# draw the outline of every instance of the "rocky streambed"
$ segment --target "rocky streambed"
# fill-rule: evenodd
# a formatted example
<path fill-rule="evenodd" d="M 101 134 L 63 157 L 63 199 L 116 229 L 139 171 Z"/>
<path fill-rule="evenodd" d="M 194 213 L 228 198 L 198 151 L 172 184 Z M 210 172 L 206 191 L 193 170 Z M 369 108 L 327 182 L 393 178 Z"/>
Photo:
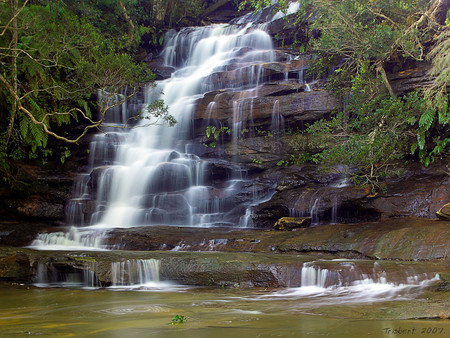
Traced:
<path fill-rule="evenodd" d="M 189 252 L 147 251 L 38 251 L 30 249 L 2 247 L 0 251 L 0 276 L 2 280 L 26 283 L 63 283 L 74 277 L 83 285 L 88 286 L 87 273 L 93 274 L 96 287 L 114 285 L 113 264 L 147 260 L 159 261 L 159 281 L 169 281 L 183 285 L 198 286 L 247 287 L 298 287 L 312 283 L 322 287 L 350 285 L 354 282 L 369 279 L 373 282 L 393 283 L 398 284 L 419 283 L 423 281 L 437 279 L 436 274 L 441 274 L 445 277 L 448 272 L 448 263 L 439 259 L 425 262 L 412 262 L 385 260 L 381 261 L 344 259 L 331 255 L 318 256 L 285 254 L 281 255 L 258 253 Z M 136 273 L 125 269 L 124 274 L 127 276 Z M 317 280 L 321 274 L 325 277 L 321 282 Z M 315 277 L 304 277 L 310 273 Z M 313 278 L 309 282 L 304 278 Z"/>
<path fill-rule="evenodd" d="M 260 253 L 330 254 L 345 258 L 356 258 L 380 260 L 426 261 L 436 259 L 448 260 L 450 253 L 450 221 L 420 218 L 393 218 L 380 221 L 354 224 L 329 224 L 296 229 L 292 231 L 279 231 L 267 229 L 221 227 L 211 228 L 164 226 L 151 226 L 127 228 L 116 228 L 105 232 L 101 248 L 113 250 L 127 250 L 150 251 L 160 250 L 183 251 L 255 252 Z M 66 228 L 52 227 L 42 224 L 40 228 L 33 225 L 14 223 L 2 223 L 0 227 L 0 245 L 9 246 L 29 246 L 40 232 L 53 233 L 63 233 Z"/>
<path fill-rule="evenodd" d="M 105 235 L 103 251 L 51 251 L 45 251 L 7 246 L 10 237 L 16 239 L 17 233 L 3 231 L 0 241 L 3 245 L 0 262 L 0 277 L 5 280 L 31 282 L 36 280 L 38 272 L 43 267 L 57 275 L 65 272 L 76 273 L 93 271 L 100 285 L 111 285 L 111 263 L 152 259 L 160 261 L 160 278 L 186 285 L 220 285 L 246 287 L 260 286 L 271 287 L 302 286 L 302 268 L 313 266 L 316 272 L 325 269 L 330 272 L 327 283 L 331 285 L 367 278 L 376 280 L 382 277 L 397 283 L 405 283 L 407 279 L 418 275 L 423 279 L 431 279 L 438 273 L 445 275 L 450 273 L 449 264 L 450 222 L 417 218 L 403 218 L 355 225 L 349 224 L 334 224 L 284 231 L 257 229 L 203 228 L 160 226 L 113 229 Z M 14 243 L 24 246 L 31 243 Z M 45 230 L 62 231 L 56 228 Z M 19 226 L 15 231 L 22 231 Z"/>

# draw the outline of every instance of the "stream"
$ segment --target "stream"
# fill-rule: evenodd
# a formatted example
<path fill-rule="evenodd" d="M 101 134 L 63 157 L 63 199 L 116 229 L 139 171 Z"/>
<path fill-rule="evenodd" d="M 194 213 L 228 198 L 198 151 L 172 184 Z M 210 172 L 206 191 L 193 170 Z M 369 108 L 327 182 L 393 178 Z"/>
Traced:
<path fill-rule="evenodd" d="M 0 285 L 0 337 L 38 336 L 53 337 L 270 337 L 392 337 L 403 336 L 444 337 L 450 334 L 447 293 L 443 296 L 431 291 L 448 267 L 431 265 L 419 274 L 406 259 L 404 265 L 392 263 L 393 268 L 367 259 L 364 270 L 352 261 L 340 261 L 338 256 L 322 260 L 316 256 L 301 258 L 293 256 L 288 263 L 280 252 L 294 252 L 296 239 L 285 238 L 285 248 L 267 245 L 266 232 L 229 237 L 231 232 L 253 229 L 253 207 L 272 199 L 276 186 L 251 176 L 247 168 L 232 156 L 226 160 L 205 155 L 201 138 L 208 125 L 222 127 L 226 119 L 230 150 L 239 156 L 238 139 L 247 133 L 256 133 L 258 123 L 265 119 L 269 131 L 275 134 L 287 127 L 280 100 L 263 100 L 271 114 L 263 118 L 253 108 L 263 85 L 273 86 L 273 81 L 281 81 L 297 93 L 311 91 L 311 86 L 303 81 L 304 66 L 282 74 L 278 59 L 281 54 L 273 49 L 271 37 L 265 30 L 267 23 L 256 23 L 257 18 L 247 16 L 230 23 L 167 32 L 163 54 L 164 66 L 173 69 L 172 76 L 144 89 L 138 98 L 114 111 L 107 125 L 107 133 L 95 135 L 90 147 L 89 172 L 80 175 L 74 186 L 73 197 L 66 207 L 67 227 L 39 234 L 24 252 L 7 252 L 1 259 L 23 272 L 23 281 Z M 175 127 L 149 126 L 146 118 L 131 130 L 110 127 L 125 122 L 139 109 L 162 97 L 178 122 Z M 289 215 L 311 217 L 316 230 L 320 232 L 319 198 L 313 194 L 314 199 L 298 203 L 308 205 L 308 211 L 289 210 Z M 343 236 L 349 248 L 297 249 L 301 252 L 317 251 L 353 253 L 358 251 L 350 241 L 357 231 L 350 228 L 334 237 Z M 152 234 L 161 225 L 178 230 L 165 230 L 167 242 Z M 199 102 L 207 95 L 214 97 L 203 112 L 197 112 Z M 225 235 L 201 240 L 199 236 L 220 228 Z M 179 228 L 197 230 L 199 235 L 188 239 Z M 366 247 L 376 248 L 375 236 L 369 233 Z M 225 112 L 218 109 L 227 99 L 232 111 Z M 139 243 L 143 246 L 138 259 L 131 259 Z M 268 256 L 245 256 L 245 252 L 264 252 Z M 237 256 L 224 256 L 228 244 Z M 161 250 L 155 259 L 144 251 Z M 391 237 L 395 243 L 407 235 L 402 233 Z M 283 54 L 283 62 L 301 62 Z M 330 212 L 333 226 L 337 212 L 333 206 Z M 276 13 L 270 20 L 278 20 L 287 13 Z M 295 12 L 299 7 L 291 6 L 287 14 Z M 171 322 L 175 318 L 183 318 L 183 323 Z M 181 250 L 196 252 L 191 256 Z M 152 230 L 139 232 L 139 227 Z M 156 242 L 151 247 L 145 240 Z M 206 250 L 216 251 L 208 256 Z"/>
<path fill-rule="evenodd" d="M 365 337 L 394 337 L 399 336 L 416 337 L 447 337 L 450 331 L 450 323 L 446 320 L 420 320 L 372 319 L 373 314 L 396 314 L 396 309 L 389 303 L 354 302 L 345 295 L 337 295 L 329 296 L 317 294 L 306 295 L 282 294 L 266 290 L 226 290 L 202 288 L 185 288 L 173 293 L 162 290 L 158 292 L 146 292 L 128 291 L 67 289 L 63 288 L 43 289 L 23 286 L 0 288 L 0 333 L 2 337 L 40 336 L 51 337 L 202 337 Z M 171 325 L 173 317 L 184 316 L 184 322 L 176 325 Z M 405 306 L 411 304 L 407 297 L 396 302 Z M 402 330 L 402 334 L 396 334 L 394 330 Z M 342 301 L 348 301 L 343 306 Z M 333 316 L 322 315 L 327 313 Z"/>

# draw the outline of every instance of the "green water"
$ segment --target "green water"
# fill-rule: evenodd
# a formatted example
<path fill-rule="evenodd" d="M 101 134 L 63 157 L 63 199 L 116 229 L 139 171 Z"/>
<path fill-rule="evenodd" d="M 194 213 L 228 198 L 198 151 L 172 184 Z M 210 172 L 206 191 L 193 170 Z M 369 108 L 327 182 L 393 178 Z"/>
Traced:
<path fill-rule="evenodd" d="M 23 286 L 3 286 L 0 290 L 0 337 L 23 337 L 27 336 L 58 337 L 228 337 L 236 338 L 243 337 L 450 337 L 450 323 L 446 320 L 428 320 L 364 319 L 365 313 L 372 311 L 388 311 L 389 307 L 397 303 L 408 304 L 408 300 L 368 303 L 360 302 L 345 302 L 346 298 L 310 296 L 269 297 L 273 290 L 205 289 L 199 288 L 173 292 L 155 292 L 71 289 L 67 288 L 39 288 Z M 183 324 L 171 325 L 171 320 L 177 315 L 182 315 L 186 318 Z M 330 309 L 335 309 L 337 313 L 330 314 Z"/>

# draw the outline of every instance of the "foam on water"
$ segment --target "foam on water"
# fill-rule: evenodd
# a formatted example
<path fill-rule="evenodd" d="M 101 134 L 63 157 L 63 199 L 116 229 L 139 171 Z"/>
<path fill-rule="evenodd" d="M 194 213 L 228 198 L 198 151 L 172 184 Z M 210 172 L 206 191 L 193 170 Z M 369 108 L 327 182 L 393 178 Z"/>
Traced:
<path fill-rule="evenodd" d="M 304 264 L 301 272 L 302 278 L 300 287 L 284 289 L 267 295 L 261 296 L 260 299 L 273 298 L 285 298 L 289 299 L 302 298 L 311 298 L 314 303 L 318 304 L 327 303 L 331 304 L 336 303 L 367 303 L 379 301 L 396 300 L 407 300 L 415 297 L 434 282 L 440 279 L 437 273 L 433 277 L 413 275 L 407 277 L 404 283 L 399 283 L 391 282 L 382 274 L 374 272 L 374 276 L 365 278 L 363 273 L 356 273 L 354 279 L 345 283 L 341 282 L 344 275 L 336 277 L 336 272 L 318 267 L 314 267 L 314 262 Z M 378 264 L 374 264 L 375 271 Z M 355 273 L 355 268 L 351 268 Z"/>

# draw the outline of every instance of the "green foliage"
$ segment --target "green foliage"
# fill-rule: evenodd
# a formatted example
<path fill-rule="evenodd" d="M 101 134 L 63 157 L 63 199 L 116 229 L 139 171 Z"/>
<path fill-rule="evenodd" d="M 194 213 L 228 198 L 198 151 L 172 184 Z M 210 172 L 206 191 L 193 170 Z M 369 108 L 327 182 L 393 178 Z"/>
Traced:
<path fill-rule="evenodd" d="M 450 123 L 449 98 L 448 88 L 450 85 L 450 32 L 445 30 L 437 37 L 435 46 L 427 56 L 432 62 L 432 67 L 430 71 L 430 75 L 433 79 L 433 84 L 424 89 L 424 94 L 427 104 L 420 118 L 417 133 L 417 142 L 412 145 L 411 152 L 417 151 L 421 161 L 427 166 L 430 164 L 434 157 L 442 156 L 449 153 L 449 146 L 450 134 L 448 126 Z"/>
<path fill-rule="evenodd" d="M 136 0 L 66 0 L 65 2 L 69 9 L 80 17 L 82 17 L 107 39 L 108 43 L 115 46 L 122 51 L 136 50 L 142 44 L 152 45 L 156 47 L 162 46 L 162 40 L 164 35 L 163 30 L 170 28 L 175 28 L 181 25 L 194 24 L 202 12 L 211 1 L 203 0 L 172 0 L 158 1 Z M 134 28 L 131 31 L 130 22 L 133 23 Z M 124 7 L 129 20 L 125 16 Z M 121 5 L 122 2 L 124 9 Z"/>
<path fill-rule="evenodd" d="M 206 131 L 206 136 L 208 140 L 202 144 L 205 145 L 203 146 L 215 148 L 219 139 L 224 133 L 229 134 L 231 133 L 231 129 L 228 127 L 223 127 L 223 126 L 219 128 L 215 126 L 207 126 Z"/>
<path fill-rule="evenodd" d="M 136 63 L 133 58 L 120 43 L 111 38 L 112 32 L 102 28 L 101 15 L 111 15 L 103 11 L 112 6 L 116 6 L 120 2 L 103 0 L 75 2 L 81 6 L 75 6 L 73 1 L 49 1 L 43 0 L 29 3 L 14 17 L 13 2 L 0 2 L 0 31 L 5 31 L 0 37 L 0 62 L 1 66 L 0 97 L 0 106 L 3 119 L 0 123 L 1 140 L 0 169 L 9 170 L 8 159 L 36 158 L 46 162 L 48 156 L 54 156 L 64 162 L 70 154 L 67 149 L 62 149 L 59 153 L 47 149 L 49 130 L 59 135 L 68 135 L 64 126 L 75 122 L 91 124 L 92 111 L 97 111 L 94 94 L 100 89 L 109 93 L 114 97 L 127 86 L 131 95 L 134 88 L 153 80 L 154 76 L 145 65 Z M 154 117 L 171 125 L 176 122 L 168 113 L 164 104 L 159 101 L 145 111 Z M 137 1 L 122 1 L 127 5 L 137 5 Z M 17 39 L 14 34 L 13 24 L 17 25 Z M 144 34 L 150 30 L 140 27 L 140 31 Z M 12 16 L 16 19 L 8 26 Z M 125 22 L 123 18 L 113 23 Z M 112 24 L 107 29 L 111 29 L 116 25 Z M 115 104 L 111 101 L 109 106 Z"/>
<path fill-rule="evenodd" d="M 432 6 L 436 3 L 424 0 L 401 1 L 391 0 L 302 0 L 296 24 L 303 24 L 309 20 L 309 30 L 321 33 L 308 42 L 308 47 L 318 55 L 307 72 L 307 79 L 318 78 L 328 78 L 328 88 L 343 100 L 345 109 L 341 112 L 337 112 L 331 120 L 317 122 L 308 129 L 309 138 L 304 133 L 290 138 L 290 145 L 294 152 L 288 160 L 279 161 L 279 165 L 294 164 L 304 162 L 320 162 L 331 168 L 341 164 L 357 169 L 353 173 L 358 182 L 371 184 L 375 190 L 379 177 L 393 172 L 390 163 L 411 154 L 417 155 L 422 163 L 427 166 L 436 158 L 448 156 L 450 133 L 448 126 L 450 121 L 448 88 L 450 84 L 450 31 L 437 29 L 432 19 Z M 433 65 L 430 76 L 434 83 L 422 91 L 413 92 L 401 97 L 396 97 L 385 72 L 386 64 L 401 66 L 408 60 L 423 61 L 426 51 L 424 45 L 433 39 L 433 33 L 437 37 L 434 48 L 428 56 Z M 263 0 L 243 2 L 257 8 L 267 4 Z"/>
<path fill-rule="evenodd" d="M 250 8 L 256 11 L 260 11 L 265 7 L 269 6 L 273 3 L 272 2 L 271 0 L 244 0 L 239 3 L 239 10 L 243 10 L 249 8 Z"/>
<path fill-rule="evenodd" d="M 171 325 L 177 325 L 182 324 L 186 321 L 186 317 L 182 315 L 175 315 L 172 320 L 171 323 Z"/>
<path fill-rule="evenodd" d="M 369 184 L 373 190 L 379 189 L 378 181 L 380 177 L 395 173 L 390 166 L 393 161 L 403 158 L 409 154 L 411 145 L 415 139 L 415 134 L 411 127 L 420 124 L 419 119 L 427 103 L 419 92 L 412 92 L 402 98 L 376 96 L 363 102 L 355 101 L 349 105 L 346 111 L 339 112 L 330 120 L 322 120 L 309 127 L 308 132 L 313 137 L 320 137 L 327 140 L 328 147 L 320 152 L 320 162 L 329 168 L 334 168 L 344 164 L 348 168 L 356 168 L 356 171 L 350 172 L 358 183 Z M 444 140 L 439 143 L 439 148 L 432 156 L 442 154 L 444 146 L 449 142 Z"/>
<path fill-rule="evenodd" d="M 142 112 L 139 112 L 137 116 L 133 117 L 133 120 L 141 120 L 145 119 L 150 121 L 148 125 L 153 125 L 157 124 L 161 121 L 171 127 L 175 125 L 177 121 L 174 116 L 172 116 L 169 112 L 168 106 L 165 104 L 164 100 L 160 99 L 154 101 L 146 106 Z"/>
<path fill-rule="evenodd" d="M 422 47 L 419 43 L 421 36 L 418 30 L 407 30 L 417 14 L 425 11 L 430 2 L 423 0 L 400 1 L 388 0 L 377 1 L 365 0 L 333 0 L 329 1 L 317 0 L 304 0 L 304 6 L 312 9 L 319 14 L 310 27 L 322 30 L 320 38 L 314 41 L 314 49 L 329 54 L 336 54 L 348 57 L 354 60 L 358 60 L 364 58 L 372 60 L 385 60 L 391 56 L 394 51 L 420 60 L 422 55 Z"/>

